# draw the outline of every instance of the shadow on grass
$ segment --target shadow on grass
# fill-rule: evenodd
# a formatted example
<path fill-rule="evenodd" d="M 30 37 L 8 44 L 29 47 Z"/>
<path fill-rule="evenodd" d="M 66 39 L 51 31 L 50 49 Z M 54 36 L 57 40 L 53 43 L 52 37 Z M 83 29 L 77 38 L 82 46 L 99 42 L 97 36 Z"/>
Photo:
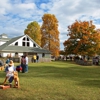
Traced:
<path fill-rule="evenodd" d="M 92 87 L 96 87 L 100 88 L 100 80 L 93 79 L 95 80 L 86 80 L 82 81 L 78 84 L 77 85 L 85 86 Z"/>
<path fill-rule="evenodd" d="M 60 94 L 60 96 L 65 99 L 57 99 L 60 100 L 79 100 L 75 98 L 77 97 L 73 97 L 73 95 L 69 95 L 69 93 L 65 88 L 66 86 L 67 88 L 66 83 L 69 82 L 68 84 L 72 85 L 72 84 L 77 86 L 77 87 L 79 86 L 86 87 L 87 90 L 87 87 L 93 87 L 100 88 L 100 69 L 99 67 L 91 66 L 82 66 L 69 62 L 55 62 L 51 63 L 47 63 L 29 64 L 29 72 L 27 73 L 19 73 L 20 83 L 21 87 L 22 85 L 21 89 L 15 90 L 17 89 L 8 89 L 5 91 L 0 90 L 0 100 L 34 100 L 47 100 L 49 99 L 45 99 L 44 93 L 48 93 L 47 95 L 51 98 L 54 96 L 55 99 L 51 99 L 52 100 L 58 100 L 56 99 Z M 65 84 L 60 84 L 64 86 L 62 88 L 60 87 L 59 86 L 60 83 L 57 84 L 57 87 L 61 90 L 65 89 L 64 91 L 58 92 L 60 91 L 55 91 L 55 93 L 54 94 L 50 93 L 52 94 L 48 94 L 53 91 L 56 87 L 56 79 L 57 81 L 57 82 L 61 82 L 61 83 L 65 82 Z M 49 89 L 49 85 L 52 86 L 52 80 L 53 81 L 54 81 L 55 88 L 54 89 L 50 88 L 52 91 L 47 90 L 46 92 L 42 91 L 46 87 L 45 89 Z M 1 72 L 0 75 L 0 84 L 5 76 L 5 72 Z M 13 96 L 8 96 L 12 94 L 14 94 Z M 17 92 L 18 96 L 16 95 L 15 95 Z M 71 81 L 73 83 L 71 84 L 70 83 Z M 35 82 L 36 80 L 36 84 L 34 84 Z M 30 87 L 30 83 L 32 84 Z M 56 96 L 55 94 L 56 92 L 57 94 Z M 46 83 L 43 82 L 47 81 Z M 40 94 L 37 93 L 39 92 Z M 49 79 L 50 81 L 48 81 Z M 44 85 L 48 85 L 46 86 Z M 36 91 L 36 95 L 35 93 Z M 68 93 L 68 95 L 66 94 Z M 39 80 L 41 81 L 38 81 Z"/>
<path fill-rule="evenodd" d="M 19 73 L 20 77 L 24 77 L 26 78 L 30 77 L 30 78 L 34 77 L 39 78 L 43 78 L 51 80 L 54 79 L 63 79 L 67 80 L 67 79 L 72 81 L 76 81 L 78 84 L 75 85 L 79 85 L 91 87 L 91 86 L 96 87 L 100 87 L 100 78 L 99 80 L 100 76 L 100 70 L 99 66 L 98 68 L 91 66 L 92 67 L 80 66 L 69 62 L 67 63 L 63 62 L 60 64 L 61 63 L 51 64 L 48 63 L 48 65 L 42 64 L 34 64 L 30 66 L 29 67 L 29 73 L 23 73 L 25 74 Z"/>
<path fill-rule="evenodd" d="M 34 63 L 30 65 L 29 66 L 29 72 L 27 73 L 21 73 L 20 71 L 19 76 L 21 78 L 27 79 L 34 78 L 41 78 L 50 79 L 48 80 L 56 79 L 67 80 L 67 79 L 72 81 L 76 81 L 77 83 L 76 85 L 88 86 L 89 87 L 91 86 L 96 87 L 100 87 L 100 68 L 98 67 L 99 68 L 91 66 L 87 67 L 89 66 L 85 67 L 87 66 L 82 66 L 75 64 L 72 62 L 54 62 L 52 63 L 42 63 L 34 64 Z M 5 78 L 5 72 L 2 72 L 2 73 L 1 77 L 4 78 Z"/>

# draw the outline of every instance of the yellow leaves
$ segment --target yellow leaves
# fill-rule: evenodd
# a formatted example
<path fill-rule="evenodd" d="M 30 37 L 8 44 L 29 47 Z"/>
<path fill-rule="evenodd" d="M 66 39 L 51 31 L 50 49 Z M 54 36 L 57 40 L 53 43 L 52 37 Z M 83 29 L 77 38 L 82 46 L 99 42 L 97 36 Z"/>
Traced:
<path fill-rule="evenodd" d="M 50 14 L 44 14 L 43 18 L 42 16 L 43 23 L 41 27 L 41 32 L 42 36 L 41 41 L 42 39 L 41 44 L 41 46 L 45 49 L 47 49 L 51 51 L 52 53 L 52 55 L 57 56 L 58 56 L 59 52 L 60 43 L 59 38 L 58 23 L 58 22 L 55 16 Z"/>
<path fill-rule="evenodd" d="M 40 25 L 35 21 L 30 23 L 29 23 L 27 27 L 27 29 L 25 29 L 24 34 L 26 34 L 30 36 L 38 45 L 41 45 L 41 36 Z"/>

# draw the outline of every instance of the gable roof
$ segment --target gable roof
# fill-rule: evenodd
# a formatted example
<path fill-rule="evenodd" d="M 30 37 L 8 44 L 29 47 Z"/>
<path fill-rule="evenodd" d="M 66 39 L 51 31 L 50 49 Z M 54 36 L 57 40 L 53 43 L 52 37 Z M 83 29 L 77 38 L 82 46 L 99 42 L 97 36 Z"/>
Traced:
<path fill-rule="evenodd" d="M 10 40 L 10 38 L 0 38 L 0 41 L 6 42 Z"/>
<path fill-rule="evenodd" d="M 18 39 L 22 37 L 23 36 L 18 36 L 20 37 L 16 37 L 11 39 L 7 42 L 0 46 L 0 51 L 7 47 L 8 45 L 12 43 Z"/>
<path fill-rule="evenodd" d="M 26 34 L 26 36 L 30 38 L 30 40 L 34 42 L 39 48 L 41 48 L 33 39 Z"/>
<path fill-rule="evenodd" d="M 39 48 L 33 47 L 17 46 L 13 45 L 15 46 L 10 46 L 10 44 L 14 42 L 24 36 L 25 36 L 25 35 L 21 35 L 23 36 L 19 36 L 11 39 L 7 42 L 0 46 L 0 52 L 29 52 L 42 53 L 50 53 L 50 51 L 48 50 L 43 49 L 34 41 L 27 35 L 26 36 L 28 37 L 34 42 L 38 45 Z"/>
<path fill-rule="evenodd" d="M 50 53 L 50 51 L 48 50 L 43 49 L 39 48 L 30 47 L 18 46 L 4 46 L 6 47 L 2 46 L 4 47 L 3 49 L 1 45 L 0 47 L 0 52 L 21 52 L 19 53 L 24 52 L 28 52 L 41 53 Z"/>
<path fill-rule="evenodd" d="M 24 36 L 18 36 L 20 37 L 16 37 L 11 39 L 7 42 L 0 46 L 0 48 L 4 48 L 4 47 L 9 45 L 20 38 Z"/>

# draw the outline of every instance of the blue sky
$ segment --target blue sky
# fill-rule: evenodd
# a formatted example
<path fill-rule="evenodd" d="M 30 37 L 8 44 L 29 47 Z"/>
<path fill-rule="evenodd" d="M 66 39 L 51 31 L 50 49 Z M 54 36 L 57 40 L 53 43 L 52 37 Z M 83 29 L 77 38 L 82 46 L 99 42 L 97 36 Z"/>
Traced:
<path fill-rule="evenodd" d="M 24 31 L 29 23 L 35 21 L 37 21 L 40 25 L 41 27 L 42 23 L 42 18 L 45 13 L 54 14 L 59 22 L 59 26 L 58 29 L 60 33 L 59 37 L 60 39 L 60 49 L 62 50 L 64 49 L 63 44 L 64 41 L 67 40 L 67 27 L 73 23 L 76 21 L 74 20 L 88 21 L 93 20 L 93 24 L 95 25 L 97 29 L 100 28 L 100 0 L 0 0 L 0 34 L 4 33 L 8 35 L 8 37 L 14 37 L 19 36 L 24 34 Z"/>

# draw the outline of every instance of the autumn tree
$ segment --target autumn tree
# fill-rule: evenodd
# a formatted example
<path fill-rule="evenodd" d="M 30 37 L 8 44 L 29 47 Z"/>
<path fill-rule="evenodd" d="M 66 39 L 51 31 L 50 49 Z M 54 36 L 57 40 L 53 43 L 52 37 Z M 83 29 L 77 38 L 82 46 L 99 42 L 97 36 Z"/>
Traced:
<path fill-rule="evenodd" d="M 38 45 L 41 45 L 41 36 L 40 25 L 35 21 L 30 23 L 29 23 L 27 27 L 24 32 L 24 34 L 26 34 L 30 36 Z"/>
<path fill-rule="evenodd" d="M 64 50 L 60 50 L 59 53 L 61 55 L 66 55 L 65 51 Z"/>
<path fill-rule="evenodd" d="M 75 23 L 74 23 L 70 26 L 68 26 L 68 34 L 69 38 L 63 43 L 64 45 L 66 54 L 75 54 L 92 56 L 98 53 L 98 52 L 100 48 L 100 32 L 99 32 L 95 29 L 95 25 L 92 24 L 92 21 L 82 21 L 84 22 L 80 21 L 75 21 Z"/>
<path fill-rule="evenodd" d="M 58 56 L 59 54 L 60 43 L 58 42 L 60 42 L 59 39 L 58 22 L 58 21 L 54 15 L 48 14 L 44 14 L 43 18 L 42 16 L 43 23 L 41 27 L 41 32 L 42 36 L 41 41 L 41 48 L 42 46 L 45 50 L 46 49 L 50 50 L 53 56 Z"/>

